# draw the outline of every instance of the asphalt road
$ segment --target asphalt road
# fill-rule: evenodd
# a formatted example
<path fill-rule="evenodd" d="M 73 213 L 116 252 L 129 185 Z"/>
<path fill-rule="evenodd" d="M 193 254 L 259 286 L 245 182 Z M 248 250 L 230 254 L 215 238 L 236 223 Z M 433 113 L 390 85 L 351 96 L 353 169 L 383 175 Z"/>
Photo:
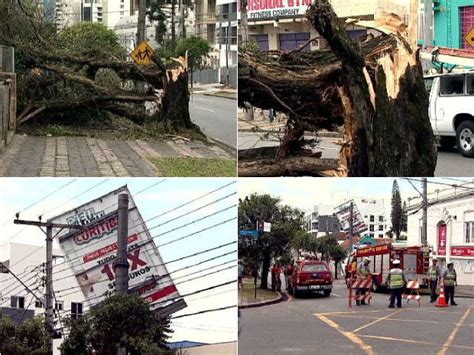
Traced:
<path fill-rule="evenodd" d="M 221 141 L 228 145 L 234 149 L 237 149 L 237 138 L 236 134 L 237 130 L 237 111 L 236 100 L 198 94 L 191 95 L 190 106 L 190 110 L 191 120 L 200 127 L 207 136 Z"/>
<path fill-rule="evenodd" d="M 454 148 L 448 150 L 444 150 L 440 148 L 438 151 L 438 157 L 437 164 L 435 172 L 435 176 L 442 177 L 450 176 L 453 177 L 469 177 L 474 176 L 474 158 L 468 158 L 464 157 Z"/>
<path fill-rule="evenodd" d="M 474 298 L 457 298 L 458 307 L 437 308 L 423 295 L 421 307 L 413 300 L 407 305 L 404 299 L 402 309 L 388 309 L 388 294 L 375 294 L 371 305 L 348 308 L 347 289 L 343 283 L 337 283 L 330 298 L 317 295 L 295 299 L 291 297 L 285 302 L 269 306 L 241 310 L 240 323 L 239 352 L 245 354 L 322 354 L 326 355 L 337 354 L 461 354 L 474 353 Z"/>
<path fill-rule="evenodd" d="M 267 137 L 266 133 L 258 132 L 260 133 L 248 132 L 239 132 L 238 137 L 239 149 L 247 149 L 263 147 L 268 146 L 277 146 L 280 144 L 276 137 Z M 335 159 L 339 157 L 340 146 L 333 143 L 337 138 L 320 137 L 320 143 L 316 150 L 322 150 L 322 158 Z M 308 139 L 312 139 L 309 136 Z"/>

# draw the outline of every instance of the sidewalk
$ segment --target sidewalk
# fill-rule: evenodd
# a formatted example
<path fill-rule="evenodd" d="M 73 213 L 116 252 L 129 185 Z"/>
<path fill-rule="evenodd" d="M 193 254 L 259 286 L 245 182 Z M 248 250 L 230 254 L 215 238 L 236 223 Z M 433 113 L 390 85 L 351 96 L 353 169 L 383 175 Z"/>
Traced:
<path fill-rule="evenodd" d="M 192 94 L 201 94 L 209 96 L 214 96 L 219 97 L 236 100 L 237 98 L 237 89 L 233 87 L 229 87 L 223 84 L 217 83 L 208 84 L 204 84 L 194 83 L 192 90 Z"/>
<path fill-rule="evenodd" d="M 460 297 L 473 298 L 474 298 L 474 286 L 460 285 L 462 286 L 457 286 L 455 290 L 455 295 Z"/>
<path fill-rule="evenodd" d="M 244 286 L 243 289 L 239 289 L 238 295 L 239 299 L 239 307 L 244 308 L 248 308 L 254 306 L 261 306 L 275 303 L 279 302 L 282 298 L 282 294 L 271 290 L 271 289 L 264 290 L 258 287 L 260 282 L 258 279 L 257 286 L 257 296 L 255 299 L 255 293 L 254 280 L 249 278 L 244 278 L 243 283 Z"/>
<path fill-rule="evenodd" d="M 226 160 L 231 160 L 236 158 L 217 145 L 183 139 L 145 140 L 119 140 L 82 137 L 44 137 L 21 135 L 15 135 L 8 147 L 0 151 L 0 176 L 98 176 L 139 176 L 150 177 L 163 175 L 151 161 L 162 158 L 175 157 L 210 158 Z"/>

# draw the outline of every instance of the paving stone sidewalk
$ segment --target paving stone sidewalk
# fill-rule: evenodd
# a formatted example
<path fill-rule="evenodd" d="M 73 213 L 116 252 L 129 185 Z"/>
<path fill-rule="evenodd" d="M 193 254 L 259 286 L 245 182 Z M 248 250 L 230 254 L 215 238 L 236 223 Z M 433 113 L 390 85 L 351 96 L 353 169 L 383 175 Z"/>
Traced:
<path fill-rule="evenodd" d="M 15 135 L 8 147 L 0 151 L 0 176 L 22 177 L 27 176 L 73 176 L 77 177 L 88 176 L 140 176 L 149 177 L 161 175 L 159 171 L 146 159 L 150 157 L 171 157 L 186 156 L 200 158 L 211 158 L 232 159 L 236 158 L 217 145 L 207 144 L 197 141 L 187 141 L 182 139 L 153 141 L 146 140 L 119 140 L 82 137 L 40 137 L 21 135 Z"/>

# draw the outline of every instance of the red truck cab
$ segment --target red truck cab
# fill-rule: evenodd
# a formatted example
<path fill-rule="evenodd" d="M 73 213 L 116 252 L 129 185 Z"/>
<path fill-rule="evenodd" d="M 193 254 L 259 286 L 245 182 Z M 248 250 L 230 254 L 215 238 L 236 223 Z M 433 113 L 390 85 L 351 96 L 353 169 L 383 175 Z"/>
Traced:
<path fill-rule="evenodd" d="M 325 296 L 329 296 L 333 287 L 333 281 L 330 269 L 327 263 L 323 261 L 309 260 L 300 262 L 294 269 L 292 277 L 289 280 L 288 291 L 294 295 L 294 297 L 298 297 L 303 292 L 311 293 L 322 292 Z"/>

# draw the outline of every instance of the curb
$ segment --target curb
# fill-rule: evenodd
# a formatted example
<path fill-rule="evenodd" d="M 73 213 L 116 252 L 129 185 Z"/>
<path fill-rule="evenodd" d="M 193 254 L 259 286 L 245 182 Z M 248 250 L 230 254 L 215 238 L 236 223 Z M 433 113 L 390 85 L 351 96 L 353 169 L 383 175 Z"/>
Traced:
<path fill-rule="evenodd" d="M 238 132 L 242 132 L 259 133 L 259 132 L 264 133 L 282 133 L 282 131 L 271 130 L 255 129 L 238 129 Z M 339 133 L 335 132 L 320 132 L 316 134 L 319 137 L 339 138 L 343 138 L 343 135 Z M 305 132 L 305 136 L 317 136 L 314 134 L 306 134 Z"/>
<path fill-rule="evenodd" d="M 207 138 L 211 143 L 219 146 L 224 150 L 231 155 L 232 155 L 233 159 L 237 159 L 237 149 L 232 146 L 229 144 L 221 140 L 216 138 L 212 138 L 208 136 Z"/>
<path fill-rule="evenodd" d="M 227 99 L 233 100 L 237 100 L 237 96 L 233 97 L 224 96 L 213 94 L 215 93 L 211 93 L 207 92 L 209 93 L 204 92 L 203 94 L 202 92 L 202 95 L 215 97 Z"/>
<path fill-rule="evenodd" d="M 276 304 L 281 302 L 287 298 L 282 292 L 276 291 L 277 292 L 279 296 L 271 300 L 267 301 L 260 302 L 249 304 L 243 305 L 239 305 L 238 308 L 241 309 L 254 308 L 259 307 Z"/>

